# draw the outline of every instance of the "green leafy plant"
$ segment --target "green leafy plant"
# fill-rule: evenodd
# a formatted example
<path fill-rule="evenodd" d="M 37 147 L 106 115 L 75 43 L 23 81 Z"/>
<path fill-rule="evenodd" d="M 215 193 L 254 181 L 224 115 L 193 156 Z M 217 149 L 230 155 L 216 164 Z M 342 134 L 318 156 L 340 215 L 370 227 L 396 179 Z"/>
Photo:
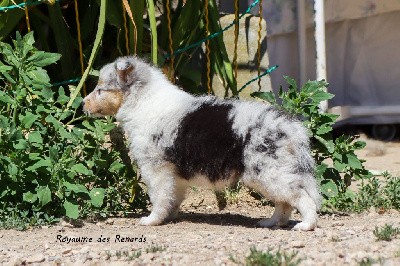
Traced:
<path fill-rule="evenodd" d="M 365 266 L 378 265 L 376 264 L 380 265 L 384 265 L 385 260 L 384 259 L 380 257 L 378 259 L 370 258 L 372 257 L 368 257 L 364 258 L 360 261 L 358 265 L 361 266 Z"/>
<path fill-rule="evenodd" d="M 302 260 L 303 259 L 297 258 L 298 252 L 286 252 L 279 249 L 274 252 L 269 248 L 266 252 L 257 250 L 254 246 L 250 248 L 250 253 L 245 259 L 245 265 L 250 266 L 260 266 L 264 265 L 273 266 L 283 266 L 281 265 L 290 266 L 294 266 L 299 265 Z M 231 261 L 238 264 L 242 264 L 232 257 L 230 257 Z"/>
<path fill-rule="evenodd" d="M 399 177 L 393 176 L 386 172 L 385 172 L 381 178 L 374 176 L 366 180 L 361 180 L 357 193 L 352 193 L 348 191 L 346 193 L 351 193 L 351 199 L 350 201 L 346 194 L 340 194 L 335 197 L 335 207 L 343 211 L 358 212 L 370 209 L 372 206 L 380 211 L 384 211 L 390 209 L 395 209 L 399 210 L 400 204 L 399 192 L 400 186 Z"/>
<path fill-rule="evenodd" d="M 365 142 L 360 141 L 356 141 L 356 137 L 350 136 L 341 136 L 334 139 L 332 133 L 332 126 L 338 117 L 337 115 L 328 113 L 323 113 L 319 111 L 319 105 L 322 101 L 331 99 L 333 95 L 325 91 L 328 85 L 325 81 L 308 81 L 299 90 L 294 79 L 285 76 L 285 78 L 290 87 L 285 91 L 281 88 L 276 99 L 274 92 L 255 92 L 251 96 L 262 99 L 291 114 L 303 120 L 304 124 L 310 131 L 312 142 L 312 148 L 316 164 L 316 177 L 320 181 L 322 193 L 327 200 L 327 205 L 335 206 L 335 197 L 341 197 L 352 202 L 355 196 L 347 190 L 352 178 L 360 179 L 367 178 L 371 176 L 370 172 L 363 167 L 363 161 L 358 158 L 354 151 L 365 148 Z"/>
<path fill-rule="evenodd" d="M 107 136 L 115 127 L 111 120 L 87 120 L 83 117 L 78 117 L 78 109 L 83 98 L 77 97 L 69 108 L 65 106 L 69 99 L 62 86 L 56 90 L 51 89 L 49 76 L 43 67 L 56 63 L 61 55 L 37 50 L 34 46 L 33 32 L 22 37 L 18 32 L 12 46 L 1 42 L 0 47 L 1 58 L 0 63 L 0 100 L 1 104 L 0 111 L 0 217 L 2 221 L 10 213 L 19 213 L 23 216 L 42 218 L 50 222 L 56 217 L 66 216 L 74 219 L 94 214 L 104 216 L 110 213 L 126 212 L 134 205 L 145 205 L 145 197 L 136 197 L 136 201 L 131 200 L 133 195 L 130 189 L 134 188 L 138 195 L 143 193 L 140 189 L 138 180 L 132 179 L 136 174 L 130 163 L 123 159 L 119 150 L 113 148 L 114 143 Z M 32 224 L 37 224 L 33 219 Z"/>
<path fill-rule="evenodd" d="M 161 245 L 150 245 L 150 246 L 146 248 L 146 253 L 152 253 L 161 252 L 165 250 L 167 248 Z"/>
<path fill-rule="evenodd" d="M 374 231 L 373 232 L 377 239 L 377 240 L 386 241 L 390 241 L 395 237 L 400 234 L 400 228 L 396 228 L 389 224 L 384 224 L 386 225 L 381 228 L 375 227 Z"/>
<path fill-rule="evenodd" d="M 223 210 L 228 204 L 237 204 L 240 198 L 240 192 L 243 187 L 243 186 L 240 181 L 234 185 L 230 187 L 228 187 L 221 191 L 215 191 L 214 193 L 216 197 L 219 210 Z"/>
<path fill-rule="evenodd" d="M 170 45 L 174 51 L 191 45 L 203 39 L 208 34 L 205 25 L 205 0 L 182 1 L 127 0 L 129 7 L 132 12 L 134 22 L 133 24 L 121 1 L 95 0 L 88 0 L 84 2 L 78 2 L 76 13 L 74 4 L 70 4 L 66 1 L 43 0 L 32 8 L 28 9 L 30 19 L 26 20 L 24 8 L 14 8 L 2 13 L 0 17 L 0 40 L 8 41 L 10 33 L 17 29 L 28 32 L 27 21 L 29 21 L 30 28 L 35 31 L 35 35 L 42 50 L 56 52 L 63 55 L 58 66 L 49 68 L 52 78 L 62 81 L 73 79 L 82 75 L 81 71 L 80 52 L 83 54 L 83 65 L 88 68 L 83 79 L 84 81 L 92 67 L 99 67 L 119 56 L 132 54 L 150 58 L 153 63 L 164 69 L 166 73 L 170 73 L 171 79 L 192 92 L 206 93 L 205 76 L 189 64 L 190 60 L 201 53 L 201 43 L 185 51 L 173 55 L 174 62 L 171 66 Z M 233 95 L 237 95 L 236 81 L 233 74 L 233 68 L 228 57 L 222 34 L 210 40 L 211 77 L 217 74 L 222 81 L 227 91 L 231 90 Z M 216 0 L 209 0 L 208 4 L 209 10 L 208 15 L 209 33 L 214 33 L 220 30 L 218 5 Z M 24 0 L 2 0 L 0 6 L 5 7 L 17 4 L 23 4 Z M 25 1 L 29 7 L 36 1 Z M 97 34 L 93 33 L 93 28 L 98 28 Z M 79 39 L 82 45 L 82 52 L 80 50 Z M 102 43 L 112 44 L 103 47 Z M 84 85 L 82 81 L 77 90 Z M 166 11 L 169 3 L 170 12 Z M 172 39 L 168 38 L 171 31 Z M 105 30 L 108 34 L 102 34 Z M 76 20 L 80 22 L 78 26 Z"/>

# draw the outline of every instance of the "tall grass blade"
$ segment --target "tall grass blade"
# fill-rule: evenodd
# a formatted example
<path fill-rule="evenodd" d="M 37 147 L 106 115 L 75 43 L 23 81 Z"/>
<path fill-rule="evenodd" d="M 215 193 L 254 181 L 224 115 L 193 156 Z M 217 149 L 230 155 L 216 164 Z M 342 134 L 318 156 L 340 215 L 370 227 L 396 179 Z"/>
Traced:
<path fill-rule="evenodd" d="M 106 19 L 106 12 L 107 0 L 101 0 L 100 7 L 100 15 L 98 25 L 98 29 L 96 35 L 94 44 L 89 60 L 87 67 L 78 85 L 71 95 L 69 101 L 67 105 L 67 108 L 71 106 L 79 93 L 92 67 L 93 63 L 94 60 L 100 47 L 101 42 L 104 31 Z"/>
<path fill-rule="evenodd" d="M 154 65 L 157 65 L 158 61 L 157 56 L 158 51 L 157 47 L 157 38 L 156 19 L 154 1 L 152 0 L 147 0 L 148 13 L 149 17 L 151 34 L 151 58 Z"/>

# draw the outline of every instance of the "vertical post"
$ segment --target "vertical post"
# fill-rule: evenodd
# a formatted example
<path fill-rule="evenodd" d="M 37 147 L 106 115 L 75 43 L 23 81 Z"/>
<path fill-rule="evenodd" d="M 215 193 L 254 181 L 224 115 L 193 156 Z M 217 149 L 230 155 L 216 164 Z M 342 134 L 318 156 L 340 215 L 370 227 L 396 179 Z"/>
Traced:
<path fill-rule="evenodd" d="M 299 80 L 301 85 L 305 83 L 306 81 L 306 66 L 307 66 L 306 62 L 307 58 L 306 45 L 306 23 L 305 4 L 305 0 L 297 0 L 297 22 L 298 26 L 297 30 L 298 42 L 299 66 Z"/>
<path fill-rule="evenodd" d="M 324 0 L 314 0 L 315 20 L 315 31 L 316 53 L 316 80 L 323 80 L 321 79 L 327 80 L 326 63 L 326 54 L 325 31 L 325 25 L 324 4 Z M 320 112 L 326 112 L 328 108 L 328 101 L 324 101 L 320 103 Z"/>

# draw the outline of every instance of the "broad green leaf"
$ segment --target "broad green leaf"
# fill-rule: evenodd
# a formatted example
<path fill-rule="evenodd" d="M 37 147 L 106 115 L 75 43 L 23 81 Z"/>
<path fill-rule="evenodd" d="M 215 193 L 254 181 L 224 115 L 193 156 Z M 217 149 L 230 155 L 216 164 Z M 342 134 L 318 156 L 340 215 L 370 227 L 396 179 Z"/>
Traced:
<path fill-rule="evenodd" d="M 64 182 L 64 185 L 66 188 L 67 189 L 74 192 L 75 193 L 81 193 L 88 194 L 89 192 L 85 186 L 81 184 L 72 184 L 68 182 Z"/>
<path fill-rule="evenodd" d="M 326 124 L 331 125 L 335 122 L 336 122 L 336 121 L 339 116 L 339 115 L 327 113 L 321 113 L 323 114 L 319 114 L 319 119 L 322 124 Z"/>
<path fill-rule="evenodd" d="M 320 163 L 322 164 L 316 165 L 315 172 L 316 176 L 320 179 L 322 178 L 328 166 L 329 165 L 327 165 L 323 163 Z"/>
<path fill-rule="evenodd" d="M 358 159 L 356 155 L 352 154 L 349 154 L 345 155 L 347 158 L 349 166 L 353 168 L 354 169 L 363 169 L 362 164 L 359 159 Z"/>
<path fill-rule="evenodd" d="M 319 127 L 318 128 L 316 132 L 316 134 L 321 135 L 328 133 L 332 131 L 332 127 L 331 126 L 323 125 Z"/>
<path fill-rule="evenodd" d="M 32 143 L 44 144 L 43 143 L 43 139 L 40 132 L 38 131 L 32 131 L 34 132 L 30 132 L 28 136 L 28 140 Z"/>
<path fill-rule="evenodd" d="M 34 37 L 34 32 L 30 31 L 32 32 L 28 32 L 23 38 L 23 41 L 26 46 L 32 47 L 35 42 Z"/>
<path fill-rule="evenodd" d="M 50 82 L 50 79 L 46 71 L 46 70 L 39 68 L 37 69 L 32 70 L 28 72 L 27 71 L 27 75 L 30 79 L 34 87 L 39 88 L 44 88 L 49 87 L 52 85 L 48 82 Z"/>
<path fill-rule="evenodd" d="M 0 101 L 7 104 L 13 104 L 11 105 L 15 104 L 15 100 L 5 93 L 6 92 L 0 91 Z"/>
<path fill-rule="evenodd" d="M 268 102 L 272 104 L 276 103 L 276 99 L 274 93 L 272 92 L 253 92 L 252 94 L 251 92 L 251 97 L 254 97 L 259 98 Z"/>
<path fill-rule="evenodd" d="M 40 155 L 42 154 L 38 153 L 30 153 L 28 157 L 30 160 L 39 160 L 40 159 Z"/>
<path fill-rule="evenodd" d="M 71 105 L 72 109 L 76 109 L 80 107 L 82 103 L 83 99 L 84 98 L 77 96 L 79 97 L 76 97 Z"/>
<path fill-rule="evenodd" d="M 329 84 L 322 80 L 323 81 L 310 81 L 306 82 L 306 84 L 302 87 L 301 91 L 307 94 L 312 94 L 318 91 L 323 91 L 325 92 Z"/>
<path fill-rule="evenodd" d="M 82 124 L 83 126 L 91 131 L 95 131 L 96 129 L 95 127 L 90 124 L 91 123 L 87 121 L 83 121 Z"/>
<path fill-rule="evenodd" d="M 38 95 L 40 95 L 48 102 L 53 102 L 53 97 L 55 93 L 48 87 L 45 87 L 41 89 L 39 93 L 38 91 Z"/>
<path fill-rule="evenodd" d="M 335 96 L 332 94 L 328 93 L 324 91 L 317 91 L 311 95 L 311 98 L 314 103 L 318 103 L 323 101 L 326 100 L 332 99 Z"/>
<path fill-rule="evenodd" d="M 339 192 L 338 191 L 337 185 L 331 180 L 323 180 L 321 184 L 321 188 L 323 195 L 324 195 L 329 198 L 336 196 Z"/>
<path fill-rule="evenodd" d="M 12 67 L 7 65 L 5 65 L 0 62 L 0 73 L 6 72 L 10 72 L 8 71 L 12 70 Z"/>
<path fill-rule="evenodd" d="M 59 129 L 58 127 L 58 132 L 61 138 L 66 139 L 70 139 L 72 138 L 71 133 L 67 131 L 64 127 L 60 127 Z"/>
<path fill-rule="evenodd" d="M 110 172 L 114 172 L 115 173 L 122 169 L 125 165 L 117 161 L 115 161 L 110 165 L 109 170 Z"/>
<path fill-rule="evenodd" d="M 51 123 L 55 128 L 56 130 L 60 130 L 58 129 L 63 128 L 63 126 L 54 116 L 50 115 L 48 115 L 45 119 L 45 120 L 47 123 Z"/>
<path fill-rule="evenodd" d="M 54 145 L 54 146 L 49 147 L 49 156 L 50 160 L 54 163 L 58 162 L 59 156 L 58 151 L 59 153 L 57 146 Z"/>
<path fill-rule="evenodd" d="M 103 201 L 105 196 L 105 190 L 102 188 L 93 188 L 90 192 L 90 196 L 92 205 L 96 207 L 100 207 L 103 205 Z"/>
<path fill-rule="evenodd" d="M 72 219 L 77 219 L 79 216 L 79 205 L 75 204 L 72 203 L 67 200 L 65 200 L 63 204 L 64 210 L 65 208 L 66 216 Z"/>
<path fill-rule="evenodd" d="M 354 145 L 354 149 L 359 150 L 360 150 L 366 147 L 366 142 L 364 141 L 357 141 L 352 145 Z"/>
<path fill-rule="evenodd" d="M 31 166 L 27 167 L 26 170 L 29 171 L 34 171 L 39 168 L 42 167 L 48 167 L 52 165 L 50 159 L 40 159 L 40 160 Z"/>
<path fill-rule="evenodd" d="M 39 204 L 40 203 L 42 207 L 51 201 L 51 192 L 48 186 L 40 186 L 37 191 L 37 196 L 39 200 Z"/>
<path fill-rule="evenodd" d="M 56 62 L 61 58 L 61 54 L 56 53 L 52 53 L 41 51 L 37 51 L 26 60 L 34 65 L 39 67 L 43 67 L 52 64 Z"/>
<path fill-rule="evenodd" d="M 18 168 L 14 163 L 10 163 L 12 164 L 9 164 L 8 169 L 8 174 L 11 176 L 16 176 L 18 173 Z"/>
<path fill-rule="evenodd" d="M 64 104 L 68 102 L 69 98 L 69 97 L 65 95 L 65 93 L 64 88 L 60 86 L 59 89 L 58 93 L 58 97 L 56 101 L 61 104 L 63 105 Z"/>
<path fill-rule="evenodd" d="M 30 192 L 27 192 L 23 193 L 23 201 L 29 202 L 30 203 L 34 203 L 37 199 L 37 197 L 38 199 L 37 194 L 34 194 Z"/>
<path fill-rule="evenodd" d="M 18 143 L 13 144 L 13 147 L 17 150 L 24 150 L 28 148 L 29 147 L 28 142 L 24 139 L 20 139 L 16 142 Z"/>
<path fill-rule="evenodd" d="M 31 128 L 32 124 L 39 118 L 39 115 L 34 114 L 28 111 L 24 114 L 26 115 L 20 115 L 20 119 L 23 126 L 23 127 L 28 129 Z"/>
<path fill-rule="evenodd" d="M 297 90 L 297 85 L 296 81 L 292 78 L 288 76 L 284 76 L 284 78 L 289 85 L 290 86 L 295 90 Z"/>
<path fill-rule="evenodd" d="M 347 166 L 347 164 L 340 161 L 336 161 L 335 159 L 334 164 L 335 168 L 340 172 L 346 171 L 345 170 Z"/>
<path fill-rule="evenodd" d="M 88 175 L 92 174 L 92 171 L 87 168 L 87 167 L 80 163 L 75 165 L 70 169 L 73 171 L 77 173 L 84 174 L 84 175 Z"/>
<path fill-rule="evenodd" d="M 335 148 L 335 145 L 333 141 L 331 140 L 325 140 L 323 137 L 319 136 L 315 136 L 316 139 L 325 146 L 330 153 L 333 153 Z"/>

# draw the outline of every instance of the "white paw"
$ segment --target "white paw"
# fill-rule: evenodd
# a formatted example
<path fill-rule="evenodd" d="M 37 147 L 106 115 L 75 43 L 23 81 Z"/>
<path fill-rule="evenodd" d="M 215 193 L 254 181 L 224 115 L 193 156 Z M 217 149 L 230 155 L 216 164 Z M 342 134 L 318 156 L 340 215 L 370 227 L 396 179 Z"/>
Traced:
<path fill-rule="evenodd" d="M 297 224 L 292 228 L 292 230 L 303 231 L 308 231 L 312 230 L 317 226 L 314 224 L 307 223 L 303 222 L 301 222 Z"/>
<path fill-rule="evenodd" d="M 149 226 L 160 225 L 162 222 L 162 220 L 158 219 L 154 219 L 154 217 L 148 216 L 146 217 L 144 217 L 140 219 L 139 224 L 140 225 L 145 226 Z"/>
<path fill-rule="evenodd" d="M 277 225 L 278 222 L 274 219 L 268 218 L 267 219 L 263 219 L 258 222 L 257 225 L 261 227 L 264 227 L 269 228 L 274 226 Z"/>

